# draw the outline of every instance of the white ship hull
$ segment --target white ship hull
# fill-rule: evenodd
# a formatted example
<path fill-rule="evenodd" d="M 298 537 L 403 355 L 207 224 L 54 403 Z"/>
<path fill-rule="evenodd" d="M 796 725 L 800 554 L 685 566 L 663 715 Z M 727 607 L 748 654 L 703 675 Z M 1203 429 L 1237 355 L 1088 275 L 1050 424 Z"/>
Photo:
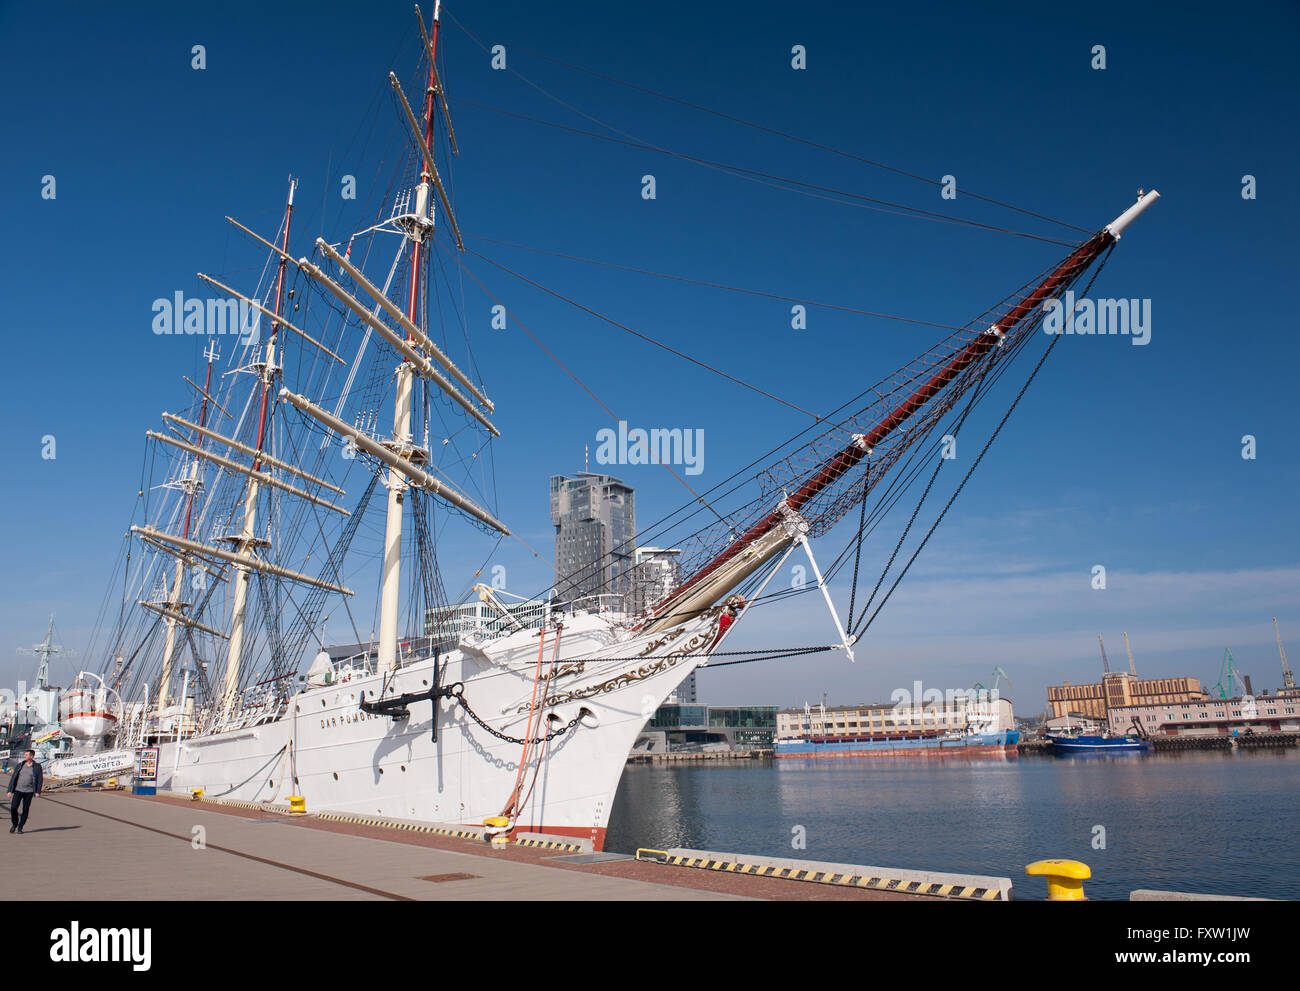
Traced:
<path fill-rule="evenodd" d="M 409 663 L 387 679 L 372 674 L 302 691 L 290 700 L 287 713 L 278 720 L 162 745 L 159 762 L 159 789 L 186 794 L 200 787 L 206 796 L 254 802 L 285 801 L 291 794 L 305 797 L 308 810 L 474 825 L 501 814 L 518 780 L 522 745 L 496 738 L 476 723 L 453 698 L 438 699 L 437 740 L 433 739 L 432 702 L 413 702 L 406 720 L 361 712 L 358 699 L 428 691 L 435 666 L 431 658 Z M 718 609 L 665 633 L 635 638 L 598 615 L 579 615 L 566 623 L 546 705 L 537 705 L 533 738 L 582 717 L 574 729 L 536 747 L 525 771 L 521 795 L 528 794 L 515 820 L 514 827 L 590 839 L 598 850 L 603 847 L 608 816 L 630 748 L 650 715 L 717 643 Z M 440 662 L 442 686 L 463 682 L 465 702 L 498 732 L 524 738 L 537 668 L 538 631 L 522 631 L 487 645 L 455 651 Z M 553 628 L 543 647 L 542 677 L 546 677 L 553 655 Z"/>

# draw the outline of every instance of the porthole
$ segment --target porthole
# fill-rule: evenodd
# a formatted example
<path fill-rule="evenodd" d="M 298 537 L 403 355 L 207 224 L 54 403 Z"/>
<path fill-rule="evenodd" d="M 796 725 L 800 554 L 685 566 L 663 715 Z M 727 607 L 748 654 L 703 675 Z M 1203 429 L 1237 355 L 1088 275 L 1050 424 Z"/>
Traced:
<path fill-rule="evenodd" d="M 384 770 L 381 766 L 379 769 L 379 773 L 381 776 L 384 772 Z"/>
<path fill-rule="evenodd" d="M 336 782 L 339 778 L 338 772 L 333 772 L 333 778 Z"/>
<path fill-rule="evenodd" d="M 404 772 L 406 771 L 406 764 L 405 766 L 404 764 L 400 766 L 400 770 Z"/>

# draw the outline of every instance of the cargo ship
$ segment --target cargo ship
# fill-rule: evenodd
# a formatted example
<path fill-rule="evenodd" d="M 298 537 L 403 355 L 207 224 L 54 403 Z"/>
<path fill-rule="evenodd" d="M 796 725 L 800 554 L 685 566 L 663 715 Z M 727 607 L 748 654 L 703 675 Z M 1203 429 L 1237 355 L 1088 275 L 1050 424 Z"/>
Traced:
<path fill-rule="evenodd" d="M 929 757 L 1016 756 L 1019 732 L 1015 730 L 998 730 L 991 732 L 943 733 L 923 732 L 876 736 L 868 735 L 777 739 L 774 744 L 774 755 L 778 758 L 902 756 L 907 757 Z"/>
<path fill-rule="evenodd" d="M 791 710 L 778 714 L 778 735 L 774 742 L 775 758 L 896 757 L 1015 757 L 1020 734 L 1015 727 L 1010 701 L 996 697 L 974 701 L 961 697 L 944 704 L 845 707 Z"/>

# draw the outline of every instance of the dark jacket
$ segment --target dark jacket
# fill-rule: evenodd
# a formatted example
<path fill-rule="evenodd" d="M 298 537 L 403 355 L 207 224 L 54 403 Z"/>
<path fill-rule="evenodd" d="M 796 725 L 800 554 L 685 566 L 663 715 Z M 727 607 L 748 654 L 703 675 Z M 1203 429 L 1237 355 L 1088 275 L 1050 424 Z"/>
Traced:
<path fill-rule="evenodd" d="M 43 782 L 43 770 L 39 761 L 33 761 L 34 782 L 35 786 L 34 793 L 38 795 L 41 793 Z M 7 791 L 15 793 L 19 775 L 26 761 L 19 763 L 12 774 Z"/>

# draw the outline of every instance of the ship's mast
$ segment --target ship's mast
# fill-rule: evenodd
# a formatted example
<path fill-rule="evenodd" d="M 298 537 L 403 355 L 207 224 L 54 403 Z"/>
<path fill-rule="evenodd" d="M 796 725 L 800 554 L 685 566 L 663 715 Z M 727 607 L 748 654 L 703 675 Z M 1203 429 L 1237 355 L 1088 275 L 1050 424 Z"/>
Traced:
<path fill-rule="evenodd" d="M 405 495 L 408 488 L 407 475 L 390 465 L 387 483 L 388 494 L 379 628 L 378 671 L 392 671 L 397 665 L 397 652 L 401 587 L 403 519 Z M 422 256 L 427 238 L 433 227 L 430 209 L 433 163 L 422 154 L 423 165 L 416 193 L 415 215 L 407 229 L 410 246 L 410 274 L 406 312 L 407 322 L 416 326 L 421 278 Z M 412 449 L 411 418 L 415 367 L 405 359 L 397 368 L 393 431 L 391 445 L 395 453 L 405 458 Z M 432 155 L 434 106 L 437 92 L 435 59 L 439 28 L 440 3 L 436 2 L 428 42 L 428 79 L 422 121 L 425 147 Z M 415 337 L 408 330 L 406 340 L 407 345 L 417 344 Z"/>
<path fill-rule="evenodd" d="M 262 362 L 253 366 L 258 373 L 262 384 L 256 444 L 252 471 L 258 471 L 262 462 L 261 455 L 264 448 L 271 386 L 279 372 L 276 362 L 277 335 L 282 308 L 288 242 L 296 181 L 291 178 L 289 188 L 276 282 L 274 315 Z M 246 618 L 248 588 L 252 572 L 247 566 L 236 563 L 234 602 L 222 706 L 223 719 L 228 717 L 233 706 L 239 683 Z M 234 540 L 239 558 L 251 557 L 258 540 L 255 536 L 256 514 L 259 482 L 256 476 L 250 475 L 245 501 L 242 531 Z"/>
<path fill-rule="evenodd" d="M 168 705 L 169 687 L 174 661 L 176 634 L 178 623 L 174 616 L 164 616 L 167 628 L 157 706 L 160 712 Z M 186 478 L 180 482 L 187 495 L 186 509 L 182 537 L 189 538 L 195 493 L 199 487 L 200 458 L 195 455 Z M 219 356 L 213 341 L 204 352 L 207 362 L 207 366 L 199 422 L 200 427 L 206 426 L 206 418 L 213 366 Z M 180 615 L 182 608 L 181 596 L 185 562 L 179 556 L 176 561 L 174 579 L 168 607 L 173 614 Z M 194 442 L 201 447 L 204 438 L 201 433 Z"/>
<path fill-rule="evenodd" d="M 41 658 L 36 679 L 36 689 L 48 689 L 49 659 L 51 655 L 64 652 L 62 648 L 53 644 L 53 633 L 54 613 L 50 617 L 46 638 L 39 644 L 34 646 L 30 652 Z"/>

